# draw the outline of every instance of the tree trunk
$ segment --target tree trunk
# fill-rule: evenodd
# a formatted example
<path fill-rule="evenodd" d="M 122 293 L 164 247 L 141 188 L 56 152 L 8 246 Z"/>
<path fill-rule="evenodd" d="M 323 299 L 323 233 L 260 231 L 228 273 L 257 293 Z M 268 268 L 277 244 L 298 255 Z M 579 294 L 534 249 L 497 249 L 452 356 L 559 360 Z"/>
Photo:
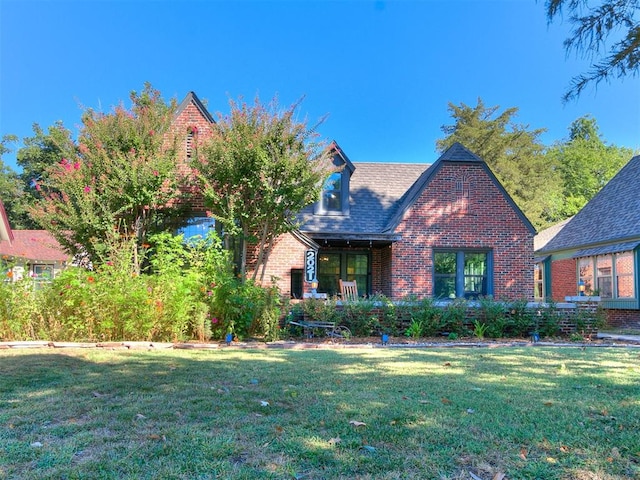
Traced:
<path fill-rule="evenodd" d="M 242 226 L 243 235 L 241 247 L 240 272 L 240 277 L 243 284 L 246 279 L 246 267 L 247 259 L 246 261 L 247 253 L 247 248 L 248 230 L 246 225 Z"/>
<path fill-rule="evenodd" d="M 266 266 L 272 250 L 274 245 L 275 239 L 276 238 L 272 237 L 271 238 L 267 240 L 267 242 L 263 259 L 262 270 L 261 274 L 260 281 L 263 286 L 264 283 L 264 278 L 266 270 Z"/>

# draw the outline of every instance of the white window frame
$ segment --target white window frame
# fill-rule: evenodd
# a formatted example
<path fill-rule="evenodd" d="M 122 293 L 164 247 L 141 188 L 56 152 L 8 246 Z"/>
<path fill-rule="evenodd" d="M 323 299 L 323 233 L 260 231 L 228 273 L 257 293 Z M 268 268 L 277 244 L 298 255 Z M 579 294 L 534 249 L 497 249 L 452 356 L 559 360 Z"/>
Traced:
<path fill-rule="evenodd" d="M 636 275 L 635 266 L 634 255 L 632 251 L 626 251 L 602 255 L 583 257 L 577 259 L 577 267 L 578 289 L 580 284 L 580 280 L 584 282 L 584 295 L 593 295 L 596 291 L 601 297 L 603 293 L 599 291 L 599 279 L 611 278 L 611 297 L 602 297 L 608 300 L 632 300 L 637 298 L 637 293 L 635 287 L 635 281 L 632 281 L 633 293 L 633 297 L 618 297 L 618 289 L 617 258 L 632 255 L 632 260 L 631 264 L 632 268 L 632 272 L 622 274 L 622 276 L 627 277 L 631 276 L 634 280 Z M 611 257 L 611 269 L 609 275 L 604 272 L 600 273 L 598 266 L 598 258 L 603 259 L 607 257 Z M 582 275 L 582 267 L 590 268 L 590 276 Z"/>

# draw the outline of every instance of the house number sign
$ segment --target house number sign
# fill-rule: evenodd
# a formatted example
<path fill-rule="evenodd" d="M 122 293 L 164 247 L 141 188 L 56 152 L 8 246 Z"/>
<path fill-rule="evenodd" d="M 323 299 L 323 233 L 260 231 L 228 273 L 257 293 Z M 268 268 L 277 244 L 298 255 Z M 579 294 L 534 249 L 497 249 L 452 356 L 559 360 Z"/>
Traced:
<path fill-rule="evenodd" d="M 313 281 L 316 277 L 317 269 L 317 252 L 313 250 L 305 250 L 305 281 L 309 283 Z"/>

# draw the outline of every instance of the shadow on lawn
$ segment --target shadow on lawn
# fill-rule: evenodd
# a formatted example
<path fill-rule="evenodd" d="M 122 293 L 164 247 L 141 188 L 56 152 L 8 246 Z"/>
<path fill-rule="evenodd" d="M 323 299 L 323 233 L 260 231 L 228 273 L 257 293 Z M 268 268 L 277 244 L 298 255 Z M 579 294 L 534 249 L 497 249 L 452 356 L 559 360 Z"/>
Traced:
<path fill-rule="evenodd" d="M 394 351 L 388 349 L 287 351 L 266 350 L 168 351 L 76 351 L 72 354 L 22 352 L 0 356 L 0 427 L 4 425 L 3 439 L 11 445 L 41 441 L 58 460 L 40 466 L 46 476 L 60 478 L 66 475 L 105 478 L 205 477 L 213 472 L 225 478 L 290 478 L 298 473 L 308 478 L 393 477 L 394 472 L 407 478 L 432 478 L 446 471 L 453 478 L 465 469 L 484 475 L 510 470 L 528 478 L 572 478 L 577 466 L 595 472 L 610 468 L 610 475 L 633 475 L 640 441 L 631 435 L 639 426 L 632 410 L 637 409 L 637 352 L 534 349 L 453 350 L 441 349 Z M 7 446 L 4 462 L 0 457 L 0 472 L 12 477 L 32 470 L 40 458 L 36 452 L 23 458 Z M 620 457 L 592 467 L 590 457 L 608 457 L 615 447 Z M 76 451 L 91 452 L 91 457 L 78 462 Z M 104 476 L 90 474 L 98 465 Z"/>

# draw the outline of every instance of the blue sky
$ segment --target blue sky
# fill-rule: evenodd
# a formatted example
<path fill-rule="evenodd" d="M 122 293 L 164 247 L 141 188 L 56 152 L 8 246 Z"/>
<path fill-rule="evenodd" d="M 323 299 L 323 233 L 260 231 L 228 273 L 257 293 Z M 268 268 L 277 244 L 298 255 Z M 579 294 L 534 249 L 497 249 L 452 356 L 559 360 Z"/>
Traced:
<path fill-rule="evenodd" d="M 277 94 L 283 106 L 305 96 L 299 113 L 311 123 L 328 113 L 318 132 L 328 140 L 336 140 L 352 161 L 433 162 L 437 157 L 435 141 L 443 136 L 440 126 L 453 123 L 447 108 L 449 103 L 475 105 L 479 96 L 487 106 L 518 107 L 517 123 L 548 130 L 542 139 L 547 145 L 567 137 L 570 122 L 586 114 L 594 116 L 607 143 L 640 149 L 640 78 L 629 77 L 587 89 L 578 100 L 563 106 L 561 97 L 573 76 L 589 68 L 586 60 L 565 53 L 562 43 L 570 28 L 566 22 L 546 23 L 543 0 L 341 1 L 131 1 L 56 1 L 0 0 L 0 134 L 32 135 L 32 122 L 47 127 L 59 120 L 76 133 L 83 106 L 108 111 L 148 81 L 166 97 L 181 100 L 191 90 L 206 102 L 211 113 L 228 111 L 228 99 L 243 96 L 251 102 L 257 93 L 265 103 Z M 3 158 L 13 168 L 14 154 Z"/>

